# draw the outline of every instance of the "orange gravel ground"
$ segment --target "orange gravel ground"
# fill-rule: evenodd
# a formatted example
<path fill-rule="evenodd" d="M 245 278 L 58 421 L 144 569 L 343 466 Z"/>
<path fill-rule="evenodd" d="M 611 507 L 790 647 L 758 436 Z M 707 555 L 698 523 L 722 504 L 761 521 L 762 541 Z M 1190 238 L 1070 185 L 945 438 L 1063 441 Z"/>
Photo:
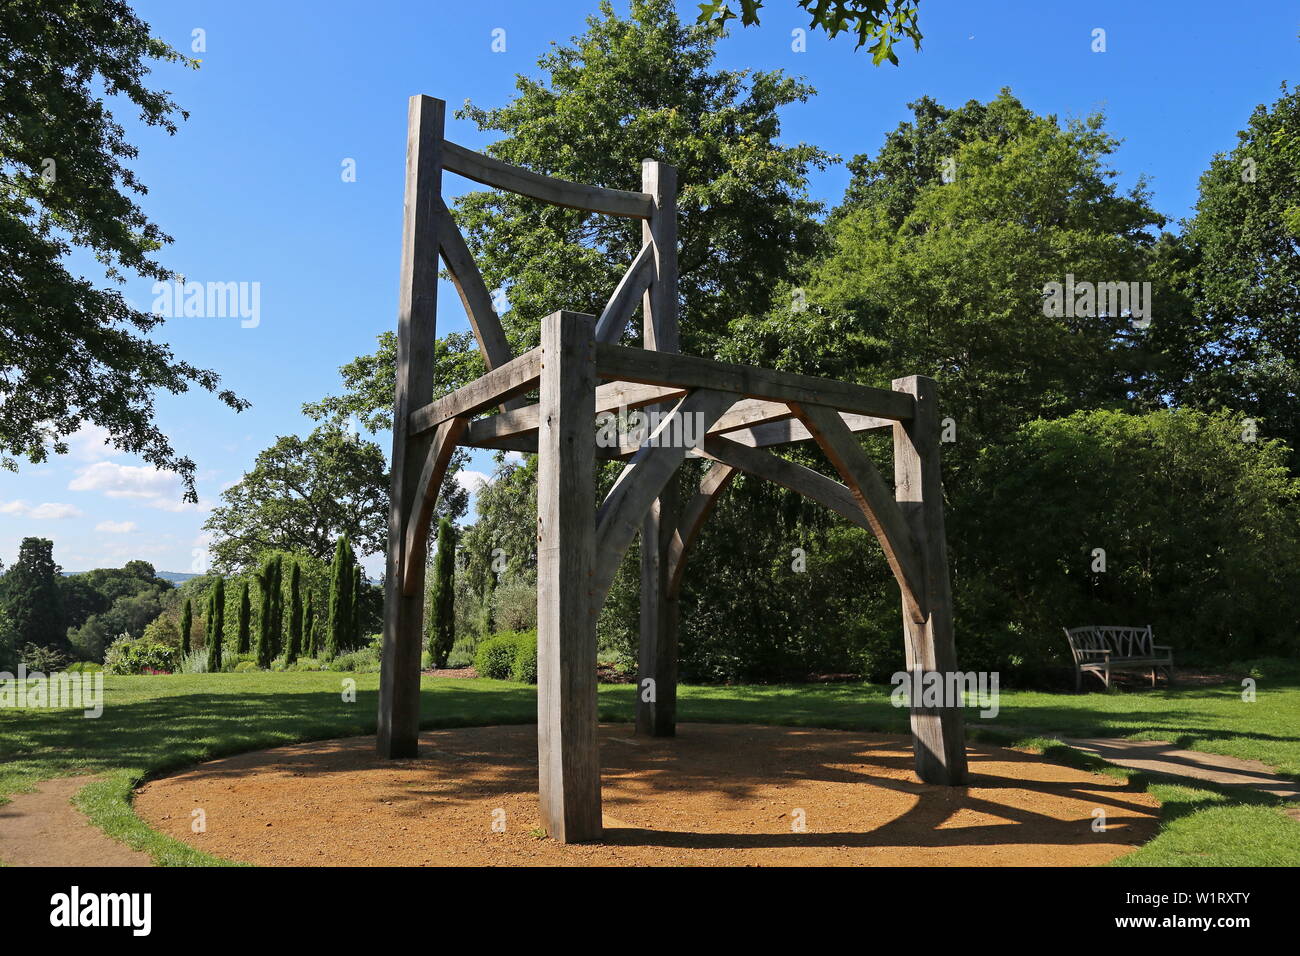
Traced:
<path fill-rule="evenodd" d="M 263 865 L 1079 865 L 1110 861 L 1156 835 L 1158 803 L 1120 780 L 1049 763 L 1030 753 L 972 744 L 970 785 L 958 788 L 924 785 L 913 774 L 910 739 L 894 735 L 760 726 L 685 724 L 675 740 L 635 738 L 628 724 L 600 727 L 606 837 L 601 844 L 565 846 L 541 837 L 537 785 L 536 728 L 528 724 L 423 732 L 419 758 L 388 762 L 377 755 L 373 736 L 307 743 L 216 760 L 141 787 L 134 809 L 150 826 L 219 857 Z M 206 833 L 191 833 L 192 810 L 206 813 Z M 1105 810 L 1107 827 L 1102 833 L 1092 828 L 1096 808 Z M 505 820 L 505 832 L 493 832 L 493 819 Z"/>

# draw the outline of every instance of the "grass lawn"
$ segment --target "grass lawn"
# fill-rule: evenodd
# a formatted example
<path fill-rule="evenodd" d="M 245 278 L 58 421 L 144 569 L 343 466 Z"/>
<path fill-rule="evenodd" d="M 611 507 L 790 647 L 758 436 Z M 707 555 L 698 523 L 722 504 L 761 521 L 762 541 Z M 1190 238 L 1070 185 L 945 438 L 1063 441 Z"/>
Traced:
<path fill-rule="evenodd" d="M 374 733 L 378 674 L 260 673 L 105 678 L 105 709 L 100 719 L 83 719 L 79 711 L 0 709 L 0 798 L 51 777 L 79 773 L 104 773 L 105 779 L 84 789 L 77 800 L 94 822 L 118 839 L 152 854 L 159 864 L 213 864 L 221 862 L 150 830 L 131 812 L 131 788 L 144 778 L 218 756 L 303 740 Z M 968 727 L 988 741 L 1037 748 L 1053 759 L 1134 777 L 1047 739 L 1047 734 L 1165 739 L 1187 748 L 1260 760 L 1300 780 L 1300 681 L 1277 685 L 1261 679 L 1256 703 L 1244 703 L 1236 686 L 1079 695 L 1004 690 L 997 719 L 985 720 L 968 710 Z M 1300 865 L 1300 827 L 1272 798 L 1223 794 L 1207 785 L 1185 786 L 1148 781 L 1151 792 L 1162 801 L 1164 826 L 1158 838 L 1119 862 L 1126 865 Z M 907 731 L 907 713 L 890 705 L 888 685 L 834 685 L 683 687 L 678 712 L 682 721 L 757 723 L 898 732 Z M 427 727 L 535 722 L 535 688 L 498 681 L 423 678 L 422 705 Z M 601 720 L 631 720 L 634 688 L 629 684 L 600 687 Z M 339 691 L 343 675 L 356 678 L 356 702 L 344 702 Z"/>

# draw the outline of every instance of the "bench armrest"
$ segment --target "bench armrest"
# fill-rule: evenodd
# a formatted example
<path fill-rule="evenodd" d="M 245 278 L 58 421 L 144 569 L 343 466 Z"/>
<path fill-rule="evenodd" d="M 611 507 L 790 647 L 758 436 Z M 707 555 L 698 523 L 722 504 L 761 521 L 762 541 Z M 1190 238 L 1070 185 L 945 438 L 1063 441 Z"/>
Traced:
<path fill-rule="evenodd" d="M 1172 651 L 1172 646 L 1167 645 L 1151 644 L 1152 650 Z"/>

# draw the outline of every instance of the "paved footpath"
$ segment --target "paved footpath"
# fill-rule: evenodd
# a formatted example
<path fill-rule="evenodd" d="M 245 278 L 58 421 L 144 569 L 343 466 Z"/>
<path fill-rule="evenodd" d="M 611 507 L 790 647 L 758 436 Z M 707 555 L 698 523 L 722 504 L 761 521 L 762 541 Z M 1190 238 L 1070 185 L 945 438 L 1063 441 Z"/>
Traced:
<path fill-rule="evenodd" d="M 152 866 L 149 855 L 116 842 L 95 826 L 70 802 L 76 791 L 99 778 L 91 776 L 54 778 L 39 784 L 34 792 L 13 795 L 10 802 L 0 807 L 0 862 L 13 866 Z"/>
<path fill-rule="evenodd" d="M 1249 788 L 1285 799 L 1300 799 L 1300 783 L 1279 775 L 1262 762 L 1175 748 L 1172 743 L 1161 741 L 1138 741 L 1119 738 L 1060 738 L 1064 744 L 1095 755 L 1112 764 L 1158 775 L 1191 778 L 1211 782 L 1226 788 Z"/>

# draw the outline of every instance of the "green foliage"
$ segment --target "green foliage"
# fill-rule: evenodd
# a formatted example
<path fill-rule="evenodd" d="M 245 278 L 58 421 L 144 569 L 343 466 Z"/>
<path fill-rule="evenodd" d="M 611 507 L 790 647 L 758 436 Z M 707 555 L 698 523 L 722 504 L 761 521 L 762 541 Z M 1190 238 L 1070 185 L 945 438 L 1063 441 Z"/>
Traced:
<path fill-rule="evenodd" d="M 66 656 L 54 649 L 34 644 L 27 644 L 20 650 L 20 661 L 26 666 L 28 673 L 42 673 L 48 675 L 63 669 L 67 661 Z"/>
<path fill-rule="evenodd" d="M 373 442 L 362 440 L 341 426 L 333 423 L 318 427 L 306 438 L 287 435 L 259 454 L 253 466 L 238 483 L 221 493 L 222 504 L 213 509 L 204 526 L 215 535 L 211 548 L 216 568 L 227 570 L 249 566 L 268 550 L 279 550 L 310 555 L 322 561 L 329 557 L 334 539 L 343 534 L 369 552 L 383 551 L 387 525 L 389 481 L 383 451 Z"/>
<path fill-rule="evenodd" d="M 303 608 L 301 592 L 301 575 L 300 568 L 297 562 L 292 562 L 290 578 L 290 599 L 291 605 L 289 629 L 289 633 L 285 656 L 286 665 L 291 665 L 297 660 L 302 648 L 303 630 Z"/>
<path fill-rule="evenodd" d="M 857 36 L 856 50 L 871 40 L 875 41 L 868 49 L 876 66 L 887 60 L 894 65 L 899 65 L 893 49 L 894 44 L 904 38 L 911 40 L 916 50 L 920 50 L 923 35 L 919 29 L 917 17 L 920 0 L 796 0 L 798 6 L 810 15 L 809 28 L 824 30 L 832 39 L 843 31 Z M 705 0 L 699 4 L 700 13 L 697 22 L 725 27 L 727 22 L 737 17 L 729 0 Z M 764 0 L 738 0 L 742 25 L 746 27 L 759 25 L 758 11 L 764 6 Z"/>
<path fill-rule="evenodd" d="M 970 591 L 973 580 L 986 600 L 981 611 L 958 614 L 963 666 L 1031 672 L 1069 659 L 1061 627 L 1088 624 L 1153 624 L 1159 642 L 1173 645 L 1177 660 L 1225 663 L 1234 658 L 1279 654 L 1295 646 L 1295 622 L 1300 616 L 1300 482 L 1286 472 L 1287 449 L 1278 441 L 1244 441 L 1240 415 L 1183 410 L 1138 416 L 1106 411 L 1081 412 L 1062 420 L 1029 422 L 1007 443 L 983 451 L 969 502 L 957 516 L 961 546 L 953 572 L 959 591 Z M 1096 548 L 1105 549 L 1105 571 L 1094 570 Z"/>
<path fill-rule="evenodd" d="M 307 596 L 304 621 L 303 638 L 304 654 L 310 658 L 315 658 L 318 652 L 315 619 L 314 593 L 309 590 Z"/>
<path fill-rule="evenodd" d="M 105 647 L 122 633 L 140 637 L 147 625 L 161 613 L 165 604 L 179 599 L 178 592 L 170 582 L 156 576 L 153 566 L 144 560 L 129 561 L 121 569 L 103 568 L 61 578 L 60 589 L 66 601 L 65 608 L 73 608 L 73 615 L 68 617 L 68 640 L 75 654 L 91 660 L 102 660 Z M 177 622 L 172 622 L 178 638 L 180 633 Z"/>
<path fill-rule="evenodd" d="M 0 89 L 0 114 L 6 118 L 0 148 L 0 307 L 6 330 L 0 346 L 0 467 L 15 469 L 14 454 L 39 464 L 50 452 L 68 453 L 67 437 L 89 422 L 107 429 L 114 447 L 139 454 L 154 467 L 179 474 L 192 501 L 195 462 L 178 454 L 153 420 L 154 397 L 160 390 L 180 394 L 195 385 L 214 392 L 219 376 L 176 359 L 156 333 L 163 319 L 133 307 L 116 288 L 100 289 L 70 266 L 74 247 L 100 263 L 108 280 L 121 284 L 129 273 L 161 282 L 174 278 L 153 256 L 170 238 L 149 220 L 135 198 L 147 191 L 130 167 L 136 153 L 109 106 L 129 103 L 142 123 L 175 134 L 179 110 L 168 94 L 150 89 L 144 82 L 157 64 L 197 65 L 151 34 L 124 0 L 82 0 L 54 11 L 36 0 L 13 0 L 6 4 L 0 50 L 4 81 Z M 238 411 L 248 404 L 222 389 L 219 399 Z M 43 644 L 55 643 L 41 630 L 29 638 Z"/>
<path fill-rule="evenodd" d="M 251 619 L 251 606 L 249 582 L 245 579 L 241 582 L 239 602 L 237 614 L 237 634 L 236 653 L 241 655 L 246 654 L 250 651 L 251 641 L 250 623 Z"/>
<path fill-rule="evenodd" d="M 218 575 L 212 589 L 206 639 L 207 657 L 206 661 L 207 671 L 215 673 L 221 671 L 224 636 L 225 594 L 224 579 Z"/>
<path fill-rule="evenodd" d="M 278 635 L 276 631 L 276 605 L 278 598 L 278 559 L 273 555 L 265 558 L 256 576 L 260 595 L 260 608 L 255 653 L 258 666 L 269 669 L 272 661 L 277 655 Z"/>
<path fill-rule="evenodd" d="M 351 646 L 355 619 L 352 607 L 355 558 L 348 540 L 344 535 L 336 541 L 334 560 L 331 570 L 331 585 L 328 610 L 329 617 L 324 659 L 329 662 Z"/>
<path fill-rule="evenodd" d="M 510 679 L 515 682 L 536 684 L 537 680 L 537 655 L 538 647 L 536 630 L 519 634 L 516 643 L 515 656 L 510 669 Z"/>
<path fill-rule="evenodd" d="M 191 636 L 193 621 L 193 612 L 191 599 L 187 596 L 184 602 L 179 630 L 180 648 L 182 654 L 189 655 L 191 648 Z"/>
<path fill-rule="evenodd" d="M 58 578 L 61 570 L 53 559 L 53 541 L 44 538 L 26 537 L 21 541 L 17 560 L 0 580 L 0 605 L 16 635 L 17 643 L 67 650 L 67 643 Z"/>
<path fill-rule="evenodd" d="M 536 681 L 536 631 L 526 632 L 500 632 L 480 642 L 475 652 L 474 667 L 479 676 L 494 679 L 528 681 Z"/>
<path fill-rule="evenodd" d="M 176 669 L 178 658 L 178 647 L 142 638 L 123 636 L 113 642 L 108 648 L 105 655 L 104 668 L 109 674 L 120 675 L 145 673 L 150 671 L 169 673 Z"/>
<path fill-rule="evenodd" d="M 1300 328 L 1295 317 L 1300 306 L 1300 117 L 1300 91 L 1282 87 L 1282 94 L 1271 106 L 1262 104 L 1253 111 L 1233 150 L 1217 155 L 1201 178 L 1198 202 L 1183 236 L 1166 248 L 1165 275 L 1172 292 L 1150 334 L 1162 357 L 1160 372 L 1148 391 L 1179 403 L 1208 408 L 1231 407 L 1259 421 L 1262 434 L 1282 438 L 1292 449 L 1291 467 L 1300 466 Z"/>
<path fill-rule="evenodd" d="M 426 616 L 426 645 L 434 666 L 439 668 L 446 667 L 449 655 L 455 642 L 455 612 L 454 603 L 455 591 L 456 533 L 451 521 L 444 517 L 438 522 L 437 549 L 429 588 L 428 609 Z"/>

